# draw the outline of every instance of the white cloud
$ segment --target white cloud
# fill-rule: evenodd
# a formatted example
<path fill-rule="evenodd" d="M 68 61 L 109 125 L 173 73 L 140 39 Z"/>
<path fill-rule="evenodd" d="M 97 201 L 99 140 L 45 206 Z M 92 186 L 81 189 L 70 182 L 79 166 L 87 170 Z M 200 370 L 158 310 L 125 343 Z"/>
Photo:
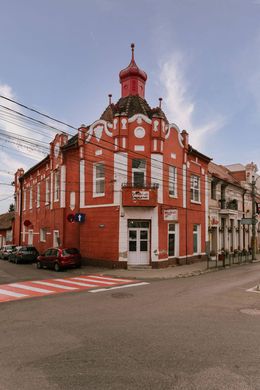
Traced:
<path fill-rule="evenodd" d="M 170 121 L 175 123 L 182 129 L 187 130 L 190 135 L 190 143 L 196 148 L 203 149 L 203 147 L 212 133 L 216 132 L 223 127 L 225 120 L 223 116 L 219 115 L 214 116 L 211 120 L 207 120 L 206 122 L 196 123 L 194 119 L 195 106 L 195 102 L 189 92 L 189 85 L 184 72 L 187 61 L 182 54 L 176 53 L 161 65 L 161 69 L 160 78 L 161 82 L 165 88 L 165 96 L 164 101 Z"/>
<path fill-rule="evenodd" d="M 40 149 L 33 145 L 28 145 L 21 141 L 9 138 L 3 137 L 2 132 L 8 132 L 15 133 L 14 136 L 19 137 L 21 140 L 26 137 L 31 138 L 33 143 L 36 139 L 38 142 L 45 141 L 53 136 L 51 132 L 47 130 L 47 137 L 46 136 L 46 129 L 42 130 L 40 135 L 38 132 L 40 128 L 37 127 L 37 124 L 33 124 L 18 114 L 29 114 L 19 106 L 5 99 L 0 99 L 0 134 L 1 140 L 0 145 L 3 145 L 4 150 L 11 148 L 21 153 L 21 157 L 33 159 L 35 162 L 40 160 L 45 156 L 40 151 Z M 0 95 L 16 101 L 15 94 L 10 86 L 6 84 L 0 84 Z M 17 114 L 9 109 L 19 112 Z M 51 136 L 48 137 L 48 132 Z"/>

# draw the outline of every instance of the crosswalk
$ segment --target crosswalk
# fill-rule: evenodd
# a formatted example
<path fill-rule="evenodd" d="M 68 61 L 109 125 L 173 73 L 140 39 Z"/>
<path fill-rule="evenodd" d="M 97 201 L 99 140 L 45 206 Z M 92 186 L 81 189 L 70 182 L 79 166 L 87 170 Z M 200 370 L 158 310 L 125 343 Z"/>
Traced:
<path fill-rule="evenodd" d="M 0 285 L 0 303 L 10 301 L 42 296 L 70 292 L 77 292 L 85 290 L 89 290 L 89 292 L 98 292 L 105 291 L 108 289 L 123 288 L 148 284 L 145 282 L 138 282 L 135 280 L 98 275 L 94 275 L 81 275 L 76 277 L 51 279 L 31 281 L 27 281 Z"/>

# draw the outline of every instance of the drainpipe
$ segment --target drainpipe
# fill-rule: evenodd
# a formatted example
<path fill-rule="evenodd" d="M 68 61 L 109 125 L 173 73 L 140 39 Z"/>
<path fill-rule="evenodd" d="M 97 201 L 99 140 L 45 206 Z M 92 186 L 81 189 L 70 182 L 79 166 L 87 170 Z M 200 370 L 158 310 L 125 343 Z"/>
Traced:
<path fill-rule="evenodd" d="M 21 178 L 19 178 L 20 186 L 21 190 L 20 195 L 20 200 L 19 204 L 20 203 L 19 207 L 20 211 L 19 226 L 19 237 L 18 241 L 20 247 L 21 244 L 21 240 L 22 226 L 22 220 L 23 214 L 22 216 L 23 208 L 23 179 Z"/>

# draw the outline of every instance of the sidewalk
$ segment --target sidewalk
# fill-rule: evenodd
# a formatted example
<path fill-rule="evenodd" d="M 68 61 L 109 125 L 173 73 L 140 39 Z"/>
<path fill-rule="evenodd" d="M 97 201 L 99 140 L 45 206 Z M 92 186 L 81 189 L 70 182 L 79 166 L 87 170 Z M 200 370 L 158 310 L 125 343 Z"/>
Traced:
<path fill-rule="evenodd" d="M 82 267 L 82 274 L 86 272 L 89 273 L 96 273 L 108 276 L 114 276 L 120 278 L 146 280 L 168 279 L 181 278 L 196 276 L 206 273 L 223 270 L 226 268 L 213 268 L 207 269 L 207 261 L 200 262 L 186 265 L 178 266 L 174 266 L 166 268 L 160 269 L 136 269 L 132 270 L 124 269 L 110 269 L 97 267 L 87 266 Z M 256 262 L 250 263 L 243 263 L 248 265 L 253 264 L 260 262 L 260 256 L 258 253 Z M 243 265 L 235 265 L 232 267 L 238 267 Z"/>

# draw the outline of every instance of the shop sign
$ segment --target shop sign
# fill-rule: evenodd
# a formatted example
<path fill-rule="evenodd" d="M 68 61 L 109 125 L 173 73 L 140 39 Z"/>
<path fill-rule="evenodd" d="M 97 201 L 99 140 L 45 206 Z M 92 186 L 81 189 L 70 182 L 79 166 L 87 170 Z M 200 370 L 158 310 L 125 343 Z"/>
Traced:
<path fill-rule="evenodd" d="M 176 209 L 168 209 L 164 210 L 164 220 L 169 221 L 174 221 L 178 220 L 178 210 Z"/>
<path fill-rule="evenodd" d="M 214 227 L 215 225 L 215 227 L 218 226 L 219 222 L 219 220 L 215 217 L 211 217 L 210 224 L 210 225 Z"/>
<path fill-rule="evenodd" d="M 149 200 L 149 191 L 132 191 L 132 199 L 135 200 Z"/>

